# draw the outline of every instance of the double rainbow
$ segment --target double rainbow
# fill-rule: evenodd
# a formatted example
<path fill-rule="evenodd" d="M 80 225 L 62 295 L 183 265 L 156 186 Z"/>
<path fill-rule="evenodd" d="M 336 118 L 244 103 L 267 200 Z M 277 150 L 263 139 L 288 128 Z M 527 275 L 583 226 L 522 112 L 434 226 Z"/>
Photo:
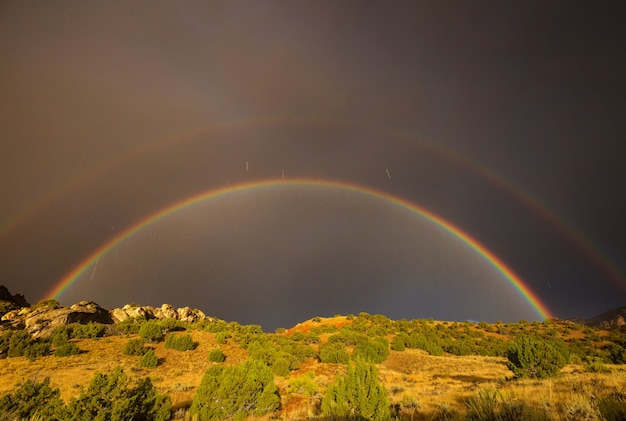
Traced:
<path fill-rule="evenodd" d="M 503 275 L 506 280 L 515 288 L 536 312 L 539 318 L 544 319 L 552 317 L 550 311 L 531 290 L 504 262 L 465 232 L 443 218 L 424 208 L 406 200 L 375 189 L 346 182 L 331 180 L 293 179 L 271 179 L 240 184 L 206 191 L 185 200 L 173 204 L 139 221 L 108 241 L 92 253 L 60 280 L 54 288 L 46 295 L 45 299 L 56 299 L 85 273 L 87 269 L 114 247 L 132 236 L 149 225 L 177 212 L 200 202 L 231 193 L 255 189 L 280 186 L 297 186 L 306 187 L 317 186 L 354 192 L 377 198 L 385 201 L 390 204 L 404 208 L 437 225 L 462 241 L 488 262 Z"/>

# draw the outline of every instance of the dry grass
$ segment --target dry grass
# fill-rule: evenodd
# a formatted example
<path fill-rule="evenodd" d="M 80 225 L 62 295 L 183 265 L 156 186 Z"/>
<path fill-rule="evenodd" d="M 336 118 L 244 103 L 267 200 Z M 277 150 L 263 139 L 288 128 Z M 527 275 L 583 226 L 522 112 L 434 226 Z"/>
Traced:
<path fill-rule="evenodd" d="M 504 358 L 471 356 L 432 356 L 420 350 L 407 349 L 403 352 L 391 352 L 387 360 L 378 366 L 380 378 L 389 393 L 390 401 L 395 404 L 408 396 L 419 401 L 418 409 L 406 419 L 421 420 L 433 420 L 443 407 L 462 415 L 466 412 L 468 399 L 484 388 L 496 388 L 512 401 L 521 401 L 530 406 L 548 411 L 554 419 L 565 419 L 556 411 L 562 407 L 605 391 L 626 389 L 626 370 L 624 366 L 610 366 L 610 373 L 585 373 L 582 366 L 570 365 L 564 368 L 558 378 L 547 380 L 513 380 Z M 247 353 L 236 344 L 217 345 L 215 341 L 215 334 L 204 331 L 191 331 L 192 338 L 199 344 L 195 350 L 184 352 L 164 348 L 164 343 L 152 345 L 160 362 L 158 368 L 150 369 L 138 367 L 139 357 L 126 356 L 121 352 L 127 341 L 137 336 L 115 336 L 92 340 L 80 340 L 75 342 L 83 352 L 79 355 L 63 358 L 51 356 L 39 358 L 31 362 L 22 357 L 0 360 L 0 395 L 12 391 L 16 385 L 30 379 L 50 377 L 52 386 L 60 389 L 62 398 L 67 401 L 80 393 L 80 387 L 87 387 L 95 372 L 109 372 L 114 367 L 120 365 L 128 375 L 135 378 L 150 377 L 159 390 L 170 395 L 175 408 L 187 406 L 191 401 L 204 373 L 212 364 L 207 357 L 210 350 L 220 347 L 227 358 L 225 364 L 237 364 L 247 359 Z M 275 377 L 282 399 L 281 419 L 305 419 L 313 415 L 315 408 L 330 382 L 334 380 L 337 373 L 345 373 L 345 366 L 321 363 L 311 359 L 287 377 Z M 319 392 L 312 397 L 287 392 L 290 382 L 308 372 L 313 372 Z M 343 317 L 338 317 L 305 322 L 289 330 L 284 334 L 290 334 L 297 331 L 305 333 L 320 325 L 333 325 L 339 328 L 352 322 Z M 579 329 L 568 334 L 577 337 L 583 334 Z"/>
<path fill-rule="evenodd" d="M 237 364 L 246 359 L 246 353 L 237 345 L 216 345 L 213 333 L 202 331 L 191 331 L 192 338 L 200 345 L 193 351 L 183 352 L 165 348 L 163 343 L 152 345 L 159 360 L 159 366 L 153 369 L 140 368 L 138 364 L 140 357 L 123 355 L 122 350 L 128 340 L 136 335 L 126 337 L 114 336 L 95 340 L 91 339 L 74 341 L 83 352 L 79 355 L 61 358 L 52 356 L 41 357 L 32 362 L 23 357 L 0 360 L 0 394 L 4 394 L 14 389 L 16 384 L 21 384 L 28 380 L 50 377 L 52 386 L 60 389 L 62 398 L 66 401 L 80 394 L 80 387 L 87 387 L 91 379 L 96 372 L 106 373 L 116 366 L 121 366 L 128 375 L 135 378 L 151 377 L 154 384 L 160 391 L 170 394 L 175 407 L 191 401 L 194 392 L 207 368 L 214 363 L 208 362 L 208 354 L 211 349 L 220 346 L 227 358 L 225 364 Z"/>

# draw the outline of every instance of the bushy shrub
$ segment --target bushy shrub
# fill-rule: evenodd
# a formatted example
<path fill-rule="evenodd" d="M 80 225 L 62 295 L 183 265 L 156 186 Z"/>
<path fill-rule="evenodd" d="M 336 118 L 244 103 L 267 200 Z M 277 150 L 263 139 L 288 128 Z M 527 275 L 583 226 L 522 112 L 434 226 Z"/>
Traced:
<path fill-rule="evenodd" d="M 146 351 L 141 358 L 139 362 L 139 366 L 147 368 L 154 368 L 158 366 L 158 359 L 153 349 L 150 349 L 146 348 Z"/>
<path fill-rule="evenodd" d="M 221 344 L 225 344 L 227 343 L 227 339 L 231 337 L 231 335 L 227 332 L 218 332 L 215 336 L 216 343 Z"/>
<path fill-rule="evenodd" d="M 182 334 L 170 333 L 165 336 L 165 348 L 174 349 L 180 351 L 187 351 L 195 349 L 196 346 L 190 334 Z"/>
<path fill-rule="evenodd" d="M 133 384 L 120 367 L 116 367 L 108 374 L 97 373 L 91 381 L 87 390 L 81 390 L 80 397 L 71 399 L 67 407 L 67 419 L 80 420 L 152 420 L 158 421 L 170 419 L 171 400 L 168 396 L 159 394 L 152 384 L 150 378 L 140 380 Z"/>
<path fill-rule="evenodd" d="M 149 350 L 144 345 L 144 340 L 139 338 L 134 339 L 130 339 L 125 345 L 123 349 L 123 354 L 131 356 L 142 356 Z"/>
<path fill-rule="evenodd" d="M 62 325 L 54 329 L 50 337 L 51 342 L 53 346 L 58 348 L 68 342 L 70 338 L 70 333 L 66 325 Z"/>
<path fill-rule="evenodd" d="M 141 338 L 150 343 L 154 343 L 158 342 L 163 338 L 163 334 L 162 327 L 156 322 L 151 320 L 144 323 L 139 329 L 139 334 Z"/>
<path fill-rule="evenodd" d="M 104 336 L 106 330 L 104 325 L 100 323 L 94 322 L 90 322 L 86 324 L 74 323 L 68 326 L 71 332 L 71 338 L 82 339 L 91 339 L 100 337 Z"/>
<path fill-rule="evenodd" d="M 46 378 L 40 383 L 29 380 L 19 388 L 13 392 L 5 395 L 0 399 L 0 419 L 6 420 L 17 419 L 28 419 L 36 415 L 41 417 L 46 420 L 54 421 L 62 419 L 60 415 L 64 406 L 63 402 L 60 398 L 60 390 L 50 388 L 50 379 Z"/>
<path fill-rule="evenodd" d="M 387 393 L 384 388 L 379 382 L 376 367 L 372 364 L 359 359 L 353 363 L 349 363 L 345 377 L 337 376 L 335 382 L 330 384 L 321 403 L 321 411 L 323 416 L 332 418 L 379 420 L 387 420 L 391 419 L 391 413 Z"/>
<path fill-rule="evenodd" d="M 130 335 L 139 333 L 141 326 L 146 322 L 146 318 L 132 318 L 122 321 L 124 322 L 115 323 L 114 328 L 115 332 L 120 335 Z"/>
<path fill-rule="evenodd" d="M 539 378 L 545 378 L 555 376 L 566 363 L 563 357 L 555 348 L 545 341 L 535 339 L 525 336 L 518 339 L 507 351 L 508 365 L 509 369 L 518 377 Z"/>
<path fill-rule="evenodd" d="M 326 363 L 332 363 L 347 364 L 349 360 L 349 355 L 346 350 L 345 346 L 340 343 L 331 343 L 327 342 L 319 345 L 319 358 L 321 362 Z"/>
<path fill-rule="evenodd" d="M 221 349 L 214 349 L 209 352 L 208 357 L 209 361 L 214 362 L 220 362 L 218 363 L 224 362 L 226 358 L 224 354 Z"/>
<path fill-rule="evenodd" d="M 290 393 L 296 393 L 307 396 L 311 397 L 318 393 L 319 389 L 315 381 L 315 374 L 310 371 L 303 375 L 294 379 L 289 382 L 288 391 Z"/>
<path fill-rule="evenodd" d="M 0 334 L 0 358 L 10 357 L 9 358 L 24 356 L 31 361 L 35 359 L 39 356 L 44 356 L 49 354 L 50 350 L 50 343 L 46 341 L 33 340 L 30 334 L 24 330 L 9 330 Z"/>
<path fill-rule="evenodd" d="M 242 419 L 248 416 L 258 416 L 276 411 L 280 404 L 280 398 L 274 382 L 274 376 L 269 367 L 260 361 L 251 359 L 237 366 L 229 366 L 217 365 L 210 368 L 206 371 L 194 396 L 190 411 L 191 416 L 200 421 L 215 419 Z"/>
<path fill-rule="evenodd" d="M 73 355 L 77 355 L 81 352 L 77 345 L 71 342 L 66 342 L 56 349 L 54 355 L 58 357 L 65 357 Z"/>
<path fill-rule="evenodd" d="M 378 337 L 371 340 L 357 344 L 353 352 L 353 358 L 362 358 L 363 360 L 378 364 L 384 362 L 387 358 L 389 354 L 389 348 L 388 341 L 384 338 Z"/>
<path fill-rule="evenodd" d="M 392 350 L 401 352 L 405 351 L 406 343 L 406 335 L 399 334 L 397 335 L 396 335 L 392 341 L 391 348 Z"/>

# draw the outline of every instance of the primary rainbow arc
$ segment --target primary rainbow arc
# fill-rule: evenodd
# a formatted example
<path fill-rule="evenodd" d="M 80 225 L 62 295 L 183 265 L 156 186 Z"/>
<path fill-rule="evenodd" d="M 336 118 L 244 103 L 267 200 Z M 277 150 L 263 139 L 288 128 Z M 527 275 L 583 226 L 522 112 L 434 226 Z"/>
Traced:
<path fill-rule="evenodd" d="M 394 196 L 388 193 L 360 185 L 335 180 L 291 179 L 270 179 L 245 183 L 206 191 L 197 195 L 171 205 L 139 221 L 114 237 L 93 252 L 61 279 L 53 289 L 46 295 L 45 299 L 57 299 L 66 290 L 93 264 L 101 257 L 109 252 L 113 247 L 127 239 L 147 226 L 182 209 L 208 199 L 234 192 L 264 187 L 279 186 L 317 186 L 347 190 L 375 197 L 404 208 L 422 217 L 439 226 L 462 241 L 488 262 L 503 275 L 508 282 L 516 289 L 542 319 L 552 318 L 551 312 L 528 286 L 503 261 L 464 231 L 432 212 L 420 206 L 402 198 Z"/>

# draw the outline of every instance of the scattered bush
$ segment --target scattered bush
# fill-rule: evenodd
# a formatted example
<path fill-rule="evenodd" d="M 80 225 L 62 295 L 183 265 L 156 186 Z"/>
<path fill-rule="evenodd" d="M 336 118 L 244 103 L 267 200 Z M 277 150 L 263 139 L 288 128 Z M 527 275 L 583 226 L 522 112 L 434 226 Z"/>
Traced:
<path fill-rule="evenodd" d="M 399 352 L 405 351 L 406 335 L 396 335 L 392 341 L 391 348 L 392 350 L 397 351 L 401 351 Z"/>
<path fill-rule="evenodd" d="M 280 404 L 280 398 L 274 382 L 274 377 L 269 367 L 260 361 L 250 359 L 239 366 L 229 366 L 217 365 L 210 368 L 206 371 L 194 396 L 190 411 L 191 416 L 200 421 L 215 419 L 241 419 L 248 416 L 258 416 L 276 411 Z"/>
<path fill-rule="evenodd" d="M 384 338 L 378 337 L 371 340 L 357 344 L 353 352 L 353 358 L 361 358 L 369 362 L 376 364 L 382 363 L 386 360 L 389 354 L 389 348 L 388 341 Z"/>
<path fill-rule="evenodd" d="M 163 337 L 163 333 L 161 325 L 156 322 L 151 320 L 144 323 L 139 329 L 139 335 L 146 341 L 150 343 L 155 343 L 160 341 Z"/>
<path fill-rule="evenodd" d="M 31 361 L 36 359 L 39 356 L 44 356 L 50 354 L 50 342 L 33 340 L 30 334 L 24 330 L 9 330 L 0 334 L 0 358 L 10 357 L 9 358 L 24 356 Z"/>
<path fill-rule="evenodd" d="M 67 342 L 62 345 L 56 349 L 54 355 L 58 357 L 65 357 L 73 355 L 77 355 L 81 352 L 79 348 L 74 343 L 70 342 Z"/>
<path fill-rule="evenodd" d="M 347 364 L 349 360 L 349 356 L 347 352 L 345 347 L 340 343 L 331 343 L 327 342 L 319 345 L 319 357 L 320 361 L 326 363 L 330 363 Z"/>
<path fill-rule="evenodd" d="M 141 367 L 150 368 L 154 368 L 158 366 L 158 359 L 153 349 L 150 349 L 146 348 L 147 349 L 146 351 L 141 358 L 139 362 L 139 366 Z"/>
<path fill-rule="evenodd" d="M 68 326 L 71 332 L 71 338 L 82 339 L 91 339 L 100 337 L 104 336 L 106 330 L 104 325 L 94 322 L 90 322 L 86 324 L 74 323 Z"/>
<path fill-rule="evenodd" d="M 168 396 L 159 394 L 152 384 L 150 378 L 142 379 L 131 385 L 130 379 L 125 375 L 120 367 L 116 367 L 108 374 L 96 374 L 91 381 L 87 390 L 82 390 L 80 396 L 71 400 L 67 407 L 67 419 L 80 420 L 151 420 L 159 421 L 170 419 L 171 400 Z"/>
<path fill-rule="evenodd" d="M 378 374 L 375 366 L 358 358 L 354 363 L 349 363 L 345 377 L 337 376 L 335 382 L 330 384 L 321 403 L 321 411 L 323 416 L 332 418 L 341 417 L 348 419 L 387 420 L 391 418 L 391 413 L 387 393 L 378 380 Z"/>
<path fill-rule="evenodd" d="M 216 343 L 221 344 L 225 344 L 227 343 L 227 339 L 231 337 L 231 335 L 227 332 L 218 332 L 215 337 Z"/>
<path fill-rule="evenodd" d="M 64 406 L 63 402 L 60 398 L 60 393 L 59 389 L 50 389 L 50 378 L 46 378 L 40 383 L 29 380 L 23 385 L 12 393 L 7 394 L 0 398 L 0 419 L 6 420 L 17 419 L 28 419 L 37 415 L 46 420 L 54 421 L 62 419 L 60 415 Z"/>
<path fill-rule="evenodd" d="M 319 389 L 315 381 L 315 374 L 309 371 L 303 375 L 294 379 L 289 382 L 288 391 L 290 393 L 297 393 L 309 397 L 313 396 L 318 393 Z"/>
<path fill-rule="evenodd" d="M 125 345 L 123 349 L 123 354 L 131 356 L 142 356 L 149 350 L 144 345 L 144 340 L 139 338 L 134 339 L 130 339 Z"/>
<path fill-rule="evenodd" d="M 226 358 L 224 354 L 221 349 L 214 349 L 209 352 L 208 357 L 209 361 L 213 362 L 217 362 L 219 363 L 224 362 Z"/>
<path fill-rule="evenodd" d="M 182 334 L 170 333 L 165 336 L 165 348 L 174 349 L 180 351 L 187 351 L 195 349 L 196 346 L 190 334 Z"/>
<path fill-rule="evenodd" d="M 507 357 L 509 361 L 508 366 L 514 373 L 517 377 L 540 378 L 547 378 L 556 375 L 566 363 L 563 357 L 555 348 L 545 341 L 534 339 L 530 337 L 521 337 L 511 346 L 507 352 Z"/>

